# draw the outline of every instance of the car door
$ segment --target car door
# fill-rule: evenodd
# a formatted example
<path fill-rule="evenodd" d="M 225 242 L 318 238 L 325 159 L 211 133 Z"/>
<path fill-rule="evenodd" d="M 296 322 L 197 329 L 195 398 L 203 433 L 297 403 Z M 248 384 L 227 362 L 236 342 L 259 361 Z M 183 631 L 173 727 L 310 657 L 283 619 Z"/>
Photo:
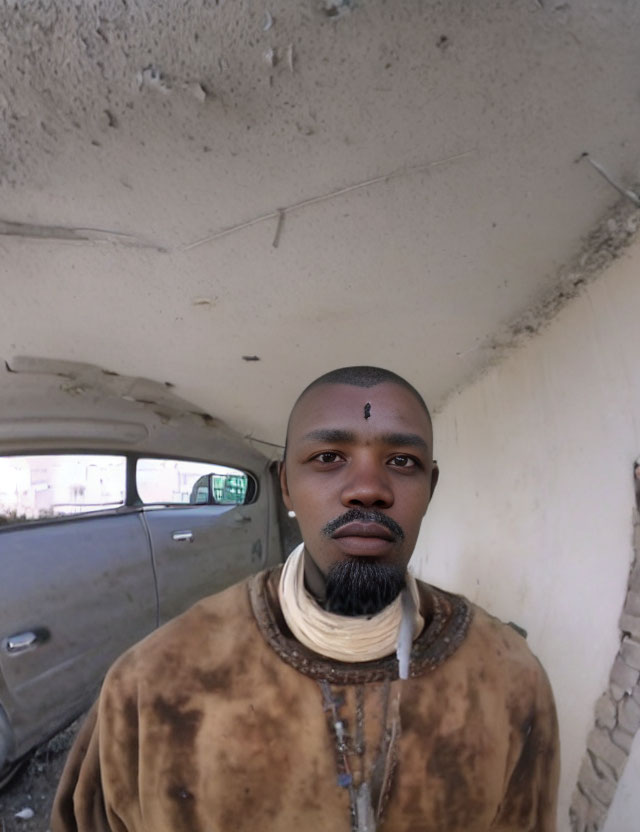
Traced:
<path fill-rule="evenodd" d="M 151 631 L 156 623 L 156 597 L 149 541 L 138 509 L 123 507 L 126 476 L 126 458 L 109 455 L 62 455 L 0 458 L 0 479 L 6 491 L 0 494 L 0 515 L 5 520 L 0 530 L 0 698 L 14 728 L 18 752 L 29 747 L 31 737 L 41 738 L 89 705 L 109 665 L 127 647 Z M 8 495 L 7 484 L 12 478 L 18 482 L 15 491 Z"/>
<path fill-rule="evenodd" d="M 144 505 L 144 518 L 149 531 L 157 580 L 160 624 L 185 610 L 199 599 L 228 587 L 264 566 L 267 556 L 267 544 L 269 537 L 269 489 L 261 486 L 256 477 L 240 470 L 210 463 L 186 460 L 146 458 L 138 460 L 136 482 L 139 495 Z"/>

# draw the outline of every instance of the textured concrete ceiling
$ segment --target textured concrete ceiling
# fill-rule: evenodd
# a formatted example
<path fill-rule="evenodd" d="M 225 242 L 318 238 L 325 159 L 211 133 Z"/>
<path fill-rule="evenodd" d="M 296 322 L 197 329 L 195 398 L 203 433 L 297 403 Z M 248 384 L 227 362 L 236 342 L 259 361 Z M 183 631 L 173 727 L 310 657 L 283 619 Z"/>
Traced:
<path fill-rule="evenodd" d="M 286 413 L 300 386 L 327 369 L 349 363 L 376 363 L 403 372 L 436 404 L 486 366 L 523 314 L 557 291 L 562 272 L 584 251 L 586 236 L 609 212 L 618 195 L 581 154 L 586 151 L 626 187 L 638 179 L 640 156 L 640 3 L 629 1 L 477 0 L 434 2 L 367 0 L 265 0 L 261 2 L 114 0 L 84 3 L 14 0 L 0 7 L 0 357 L 23 354 L 92 362 L 116 371 L 175 383 L 179 393 L 238 428 L 280 442 Z"/>

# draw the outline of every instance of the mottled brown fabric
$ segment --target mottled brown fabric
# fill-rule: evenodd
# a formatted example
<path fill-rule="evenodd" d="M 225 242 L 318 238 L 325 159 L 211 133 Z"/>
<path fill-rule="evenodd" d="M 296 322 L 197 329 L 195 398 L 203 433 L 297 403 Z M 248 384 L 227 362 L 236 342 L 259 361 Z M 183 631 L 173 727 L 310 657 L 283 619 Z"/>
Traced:
<path fill-rule="evenodd" d="M 301 653 L 280 619 L 271 592 L 272 578 L 264 574 L 201 602 L 127 652 L 109 671 L 100 697 L 69 756 L 54 805 L 51 832 L 287 832 L 350 832 L 349 791 L 336 783 L 341 761 L 331 729 L 332 715 L 323 708 L 323 681 L 314 675 L 321 657 Z M 547 677 L 519 634 L 466 602 L 421 584 L 420 591 L 428 623 L 412 654 L 412 678 L 400 682 L 392 660 L 370 663 L 368 675 L 348 682 L 350 666 L 335 662 L 330 687 L 350 736 L 345 757 L 356 781 L 364 775 L 389 785 L 381 832 L 551 832 L 555 829 L 558 753 L 556 715 Z M 392 709 L 399 704 L 399 734 L 391 738 Z"/>

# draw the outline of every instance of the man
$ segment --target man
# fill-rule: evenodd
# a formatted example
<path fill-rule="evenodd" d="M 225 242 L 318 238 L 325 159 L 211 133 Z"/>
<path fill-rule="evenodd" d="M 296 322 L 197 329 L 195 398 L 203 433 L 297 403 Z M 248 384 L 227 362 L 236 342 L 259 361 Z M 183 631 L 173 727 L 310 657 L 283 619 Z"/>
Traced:
<path fill-rule="evenodd" d="M 287 508 L 296 513 L 304 542 L 280 569 L 265 572 L 201 602 L 127 652 L 109 671 L 98 703 L 70 754 L 54 807 L 52 832 L 228 832 L 264 830 L 271 832 L 375 832 L 486 832 L 554 831 L 558 765 L 557 725 L 552 695 L 544 672 L 521 636 L 464 599 L 415 581 L 406 569 L 439 474 L 432 456 L 432 422 L 421 396 L 403 378 L 375 367 L 350 367 L 321 376 L 302 393 L 291 413 L 280 483 Z"/>

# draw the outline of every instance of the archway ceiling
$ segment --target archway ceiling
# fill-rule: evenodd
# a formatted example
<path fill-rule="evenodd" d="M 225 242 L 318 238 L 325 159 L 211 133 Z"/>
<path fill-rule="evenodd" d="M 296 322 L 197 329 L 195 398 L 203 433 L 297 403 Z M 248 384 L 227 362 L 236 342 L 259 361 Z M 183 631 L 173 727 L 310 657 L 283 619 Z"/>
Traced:
<path fill-rule="evenodd" d="M 640 5 L 630 0 L 559 3 L 551 0 L 414 2 L 354 1 L 190 2 L 113 0 L 79 3 L 15 1 L 0 9 L 0 280 L 0 356 L 31 355 L 90 362 L 115 371 L 174 383 L 179 393 L 242 431 L 270 441 L 281 442 L 287 412 L 299 388 L 322 371 L 350 363 L 378 363 L 407 375 L 435 406 L 481 371 L 508 340 L 512 323 L 554 291 L 563 269 L 584 250 L 586 237 L 618 199 L 614 191 L 581 154 L 586 151 L 627 187 L 637 179 L 640 153 Z"/>

